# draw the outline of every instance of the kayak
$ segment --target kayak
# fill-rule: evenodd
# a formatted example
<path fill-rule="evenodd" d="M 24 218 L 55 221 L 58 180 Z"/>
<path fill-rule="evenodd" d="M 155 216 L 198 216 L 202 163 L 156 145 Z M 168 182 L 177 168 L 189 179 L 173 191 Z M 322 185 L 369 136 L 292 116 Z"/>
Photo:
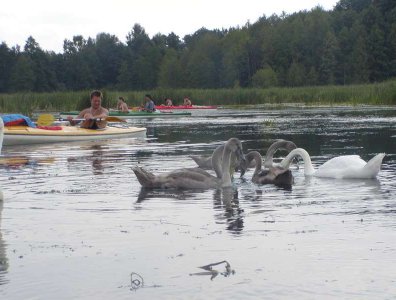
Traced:
<path fill-rule="evenodd" d="M 127 113 L 123 112 L 115 111 L 111 111 L 110 110 L 109 115 L 110 116 L 118 117 L 123 119 L 144 118 L 167 118 L 191 116 L 191 113 L 185 112 L 166 112 L 156 111 L 152 112 L 138 111 L 131 111 Z M 72 111 L 68 112 L 62 112 L 60 113 L 60 117 L 65 119 L 69 116 L 74 117 L 78 116 L 79 112 L 77 111 Z"/>
<path fill-rule="evenodd" d="M 159 110 L 185 110 L 204 109 L 217 109 L 217 106 L 209 106 L 193 105 L 189 106 L 185 105 L 169 106 L 162 105 L 158 105 L 154 107 Z"/>
<path fill-rule="evenodd" d="M 169 112 L 178 113 L 182 112 L 184 113 L 188 113 L 188 112 L 192 114 L 192 116 L 202 116 L 212 114 L 217 111 L 217 106 L 211 106 L 191 105 L 192 106 L 183 105 L 171 106 L 159 105 L 154 107 L 157 109 L 163 112 Z"/>
<path fill-rule="evenodd" d="M 146 128 L 140 127 L 117 127 L 109 126 L 103 129 L 87 129 L 71 126 L 47 126 L 46 129 L 29 127 L 30 126 L 5 126 L 4 131 L 3 146 L 12 145 L 35 144 L 43 143 L 66 142 L 79 141 L 96 140 L 133 137 L 146 137 Z"/>

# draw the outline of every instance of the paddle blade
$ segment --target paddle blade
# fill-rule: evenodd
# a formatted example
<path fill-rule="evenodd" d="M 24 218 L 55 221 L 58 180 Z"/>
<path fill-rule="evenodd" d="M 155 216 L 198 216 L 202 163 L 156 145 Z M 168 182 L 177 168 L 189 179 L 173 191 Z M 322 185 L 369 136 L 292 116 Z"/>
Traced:
<path fill-rule="evenodd" d="M 43 114 L 39 116 L 37 120 L 37 125 L 42 126 L 47 126 L 51 125 L 54 121 L 55 119 L 53 115 L 49 114 Z"/>
<path fill-rule="evenodd" d="M 112 116 L 107 116 L 106 119 L 106 121 L 111 122 L 125 122 L 127 121 L 123 119 L 118 117 Z"/>

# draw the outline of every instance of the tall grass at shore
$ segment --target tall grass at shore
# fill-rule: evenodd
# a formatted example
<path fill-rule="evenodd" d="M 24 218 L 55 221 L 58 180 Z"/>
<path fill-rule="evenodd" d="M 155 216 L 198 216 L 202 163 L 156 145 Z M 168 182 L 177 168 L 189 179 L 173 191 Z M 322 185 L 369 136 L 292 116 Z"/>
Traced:
<path fill-rule="evenodd" d="M 123 96 L 131 107 L 143 104 L 144 95 L 148 93 L 152 95 L 155 100 L 156 104 L 164 103 L 164 97 L 171 97 L 175 105 L 182 104 L 184 96 L 189 96 L 196 105 L 236 105 L 281 104 L 292 103 L 311 105 L 357 105 L 361 104 L 374 105 L 396 105 L 396 80 L 390 80 L 385 82 L 366 85 L 332 86 L 320 86 L 308 87 L 256 89 L 251 88 L 219 89 L 178 89 L 160 88 L 149 91 L 118 91 L 102 90 L 104 94 L 103 106 L 108 107 L 115 107 L 119 96 Z M 90 91 L 71 91 L 67 92 L 0 94 L 0 113 L 20 113 L 28 115 L 35 111 L 61 111 L 78 110 L 85 106 L 89 105 L 89 97 Z"/>

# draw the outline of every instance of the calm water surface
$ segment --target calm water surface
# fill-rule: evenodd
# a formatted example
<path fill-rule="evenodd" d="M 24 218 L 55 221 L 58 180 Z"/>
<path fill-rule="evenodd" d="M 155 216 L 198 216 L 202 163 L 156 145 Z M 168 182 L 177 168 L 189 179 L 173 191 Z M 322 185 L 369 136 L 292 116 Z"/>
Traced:
<path fill-rule="evenodd" d="M 311 109 L 294 108 L 282 109 L 221 110 L 201 116 L 171 120 L 165 119 L 139 120 L 132 123 L 147 127 L 147 140 L 126 139 L 95 142 L 9 147 L 3 148 L 3 155 L 22 157 L 12 165 L 0 165 L 0 184 L 5 200 L 0 206 L 0 299 L 204 299 L 264 299 L 395 299 L 396 288 L 396 107 L 328 108 Z M 291 168 L 296 181 L 290 191 L 270 185 L 260 186 L 251 183 L 252 169 L 243 178 L 235 177 L 233 189 L 188 191 L 142 190 L 130 167 L 138 164 L 156 173 L 195 165 L 188 154 L 210 154 L 214 148 L 230 137 L 238 137 L 243 143 L 245 152 L 255 149 L 263 153 L 274 140 L 280 138 L 292 140 L 311 154 L 313 164 L 317 166 L 335 156 L 347 154 L 359 154 L 366 161 L 379 152 L 387 153 L 377 180 L 337 180 L 304 177 L 302 161 Z M 225 260 L 230 264 L 232 272 L 226 272 L 225 263 L 213 266 L 217 276 L 198 267 Z M 284 151 L 276 155 L 284 158 Z"/>

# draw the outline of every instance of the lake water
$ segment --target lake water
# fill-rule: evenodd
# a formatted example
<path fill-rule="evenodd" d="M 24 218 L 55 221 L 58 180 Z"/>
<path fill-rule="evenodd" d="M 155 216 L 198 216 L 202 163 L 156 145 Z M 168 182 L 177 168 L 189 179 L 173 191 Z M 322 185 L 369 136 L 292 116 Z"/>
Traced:
<path fill-rule="evenodd" d="M 147 127 L 147 140 L 124 139 L 95 142 L 4 147 L 2 155 L 22 157 L 12 165 L 0 165 L 0 183 L 5 199 L 0 205 L 0 299 L 272 299 L 395 299 L 396 290 L 396 107 L 338 107 L 304 108 L 296 107 L 284 109 L 219 110 L 201 116 L 176 119 L 137 120 L 132 123 Z M 275 139 L 289 139 L 309 152 L 316 167 L 337 155 L 358 154 L 366 161 L 381 151 L 386 153 L 378 178 L 374 180 L 339 180 L 304 177 L 303 162 L 292 166 L 295 182 L 290 190 L 271 185 L 259 186 L 251 183 L 252 169 L 243 178 L 235 177 L 233 189 L 223 190 L 142 190 L 131 168 L 138 164 L 155 173 L 196 165 L 187 155 L 196 154 L 210 154 L 214 148 L 230 137 L 238 137 L 243 143 L 244 151 L 259 150 L 262 154 Z M 224 261 L 229 262 L 212 266 L 211 272 L 198 267 Z M 286 153 L 280 151 L 277 156 L 284 157 Z"/>

